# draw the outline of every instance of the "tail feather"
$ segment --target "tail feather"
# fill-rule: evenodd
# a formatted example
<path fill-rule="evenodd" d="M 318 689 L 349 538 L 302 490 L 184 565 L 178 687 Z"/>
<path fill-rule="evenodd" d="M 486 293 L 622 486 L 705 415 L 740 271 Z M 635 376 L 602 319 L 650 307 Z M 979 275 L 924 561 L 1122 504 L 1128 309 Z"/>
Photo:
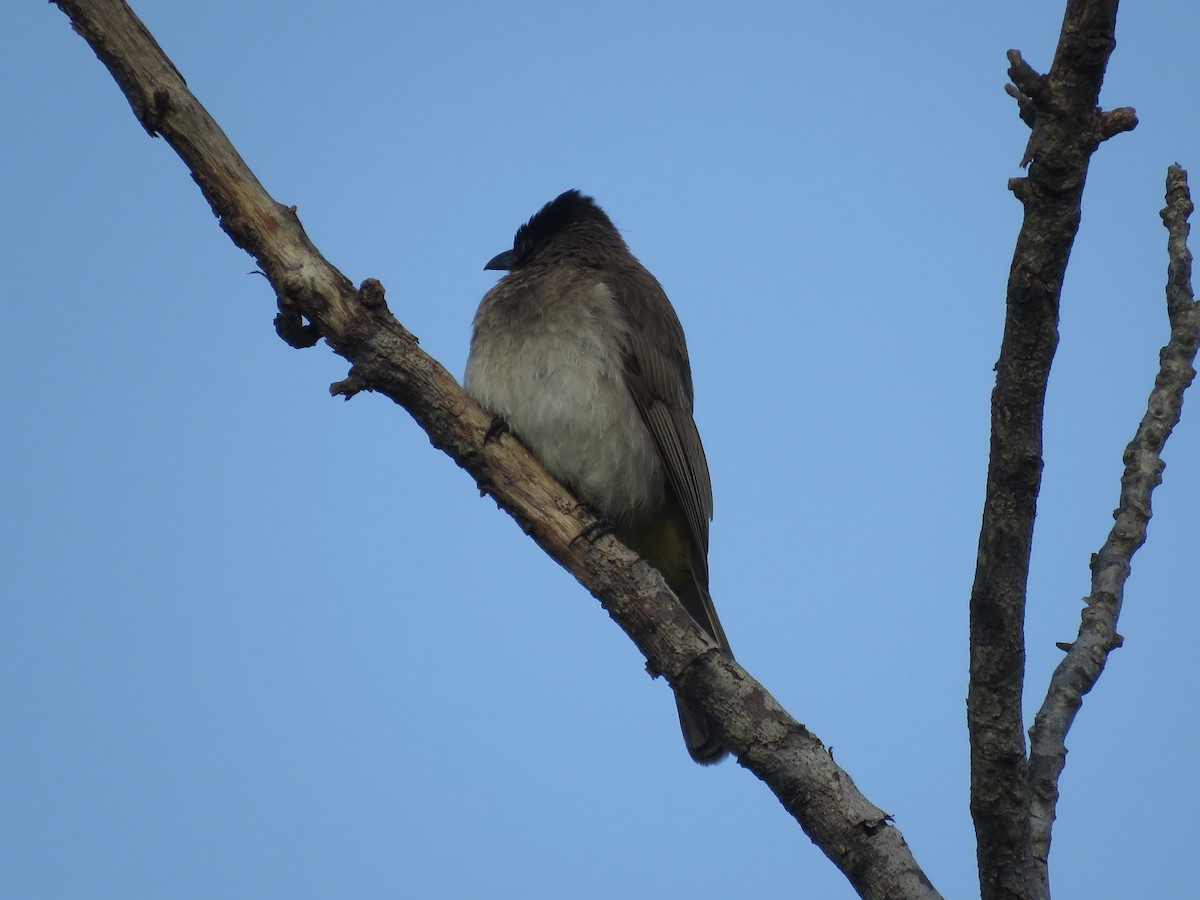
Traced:
<path fill-rule="evenodd" d="M 677 693 L 676 700 L 681 728 L 687 749 L 693 760 L 702 765 L 711 765 L 720 761 L 728 754 L 728 750 L 713 723 L 706 717 L 692 709 Z M 732 656 L 729 644 L 716 613 L 713 601 L 706 589 L 694 576 L 683 588 L 677 592 L 686 610 L 699 625 L 716 641 L 723 651 Z"/>
<path fill-rule="evenodd" d="M 681 729 L 689 755 L 696 762 L 702 765 L 712 765 L 724 759 L 728 753 L 727 748 L 707 718 L 693 711 L 680 696 L 675 696 Z"/>
<path fill-rule="evenodd" d="M 732 653 L 707 588 L 706 535 L 696 536 L 690 531 L 687 518 L 678 504 L 669 504 L 660 516 L 617 527 L 616 536 L 660 571 L 694 621 L 712 637 L 725 653 Z M 688 752 L 696 762 L 705 765 L 716 763 L 727 755 L 728 750 L 713 723 L 676 696 L 679 718 Z"/>

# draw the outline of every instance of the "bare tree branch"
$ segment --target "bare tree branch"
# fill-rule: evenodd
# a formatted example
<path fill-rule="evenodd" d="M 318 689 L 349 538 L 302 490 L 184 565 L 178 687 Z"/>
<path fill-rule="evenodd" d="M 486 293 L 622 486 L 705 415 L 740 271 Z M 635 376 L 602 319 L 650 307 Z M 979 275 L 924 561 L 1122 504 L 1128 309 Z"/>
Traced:
<path fill-rule="evenodd" d="M 138 19 L 120 0 L 55 0 L 112 74 L 147 132 L 162 136 L 182 158 L 231 239 L 255 258 L 275 290 L 280 311 L 276 329 L 292 346 L 312 346 L 320 337 L 352 364 L 349 376 L 330 390 L 347 397 L 365 389 L 382 393 L 406 409 L 437 445 L 472 475 L 550 556 L 574 574 L 601 602 L 642 651 L 653 670 L 661 673 L 700 711 L 718 723 L 740 763 L 762 780 L 864 898 L 937 898 L 889 816 L 865 799 L 817 738 L 789 716 L 759 683 L 714 645 L 686 613 L 658 574 L 614 539 L 575 540 L 593 521 L 511 436 L 485 441 L 491 419 L 468 399 L 452 376 L 419 349 L 415 338 L 390 315 L 380 283 L 369 280 L 358 290 L 314 248 L 294 212 L 268 195 Z"/>
<path fill-rule="evenodd" d="M 1048 74 L 1042 77 L 1014 51 L 1009 52 L 1010 74 L 1021 117 L 1032 129 L 1022 163 L 1029 166 L 1028 176 L 1009 183 L 1025 208 L 1008 281 L 1006 319 L 992 400 L 990 457 L 975 579 L 970 602 L 971 659 L 968 713 L 971 753 L 971 811 L 975 823 L 982 898 L 986 899 L 1047 897 L 1033 863 L 1025 738 L 1021 708 L 1025 658 L 1023 630 L 1030 549 L 1042 468 L 1042 424 L 1046 385 L 1057 342 L 1058 307 L 1065 270 L 1080 218 L 1080 202 L 1091 154 L 1120 121 L 1129 129 L 1136 121 L 1131 112 L 1107 121 L 1096 107 L 1105 69 L 1115 43 L 1116 0 L 1068 0 L 1055 58 Z"/>
<path fill-rule="evenodd" d="M 1169 168 L 1166 181 L 1166 207 L 1160 212 L 1168 231 L 1168 279 L 1166 288 L 1170 338 L 1160 353 L 1160 369 L 1148 401 L 1146 413 L 1124 453 L 1125 470 L 1113 526 L 1101 550 L 1091 559 L 1091 592 L 1085 601 L 1079 633 L 1052 676 L 1047 694 L 1030 730 L 1031 750 L 1029 771 L 1034 855 L 1043 884 L 1048 883 L 1047 861 L 1058 796 L 1058 782 L 1066 760 L 1065 738 L 1082 704 L 1082 697 L 1092 689 L 1103 670 L 1110 651 L 1123 642 L 1116 629 L 1133 555 L 1145 543 L 1153 490 L 1160 483 L 1164 465 L 1160 455 L 1181 414 L 1184 393 L 1195 377 L 1194 362 L 1200 337 L 1200 305 L 1193 301 L 1187 219 L 1193 210 L 1185 171 L 1175 164 Z"/>

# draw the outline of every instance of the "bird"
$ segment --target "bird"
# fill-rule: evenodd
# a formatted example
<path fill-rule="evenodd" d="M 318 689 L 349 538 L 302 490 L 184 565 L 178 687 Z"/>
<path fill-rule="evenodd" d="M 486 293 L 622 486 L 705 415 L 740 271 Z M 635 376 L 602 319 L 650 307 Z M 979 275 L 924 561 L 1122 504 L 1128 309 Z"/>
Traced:
<path fill-rule="evenodd" d="M 713 499 L 709 469 L 693 413 L 693 381 L 684 333 L 677 315 L 659 282 L 635 257 L 614 224 L 593 198 L 573 189 L 561 193 L 516 230 L 512 248 L 493 257 L 483 268 L 506 272 L 484 296 L 474 317 L 464 385 L 469 396 L 493 417 L 494 426 L 514 434 L 556 479 L 610 526 L 613 534 L 660 572 L 692 618 L 732 657 L 730 647 L 709 593 L 708 546 Z M 693 760 L 705 766 L 721 761 L 729 752 L 716 726 L 676 694 L 677 709 L 686 747 Z"/>

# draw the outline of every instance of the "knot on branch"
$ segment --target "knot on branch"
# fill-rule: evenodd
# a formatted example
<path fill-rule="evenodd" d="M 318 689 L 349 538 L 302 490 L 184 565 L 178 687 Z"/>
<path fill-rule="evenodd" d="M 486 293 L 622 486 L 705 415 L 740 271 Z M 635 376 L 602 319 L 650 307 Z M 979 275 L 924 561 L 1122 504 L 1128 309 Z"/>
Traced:
<path fill-rule="evenodd" d="M 1099 113 L 1098 126 L 1099 134 L 1101 142 L 1121 133 L 1131 131 L 1137 126 L 1138 122 L 1135 110 L 1130 107 L 1123 107 Z"/>
<path fill-rule="evenodd" d="M 1031 198 L 1031 186 L 1027 177 L 1015 177 L 1008 180 L 1007 186 L 1017 199 L 1024 204 Z"/>
<path fill-rule="evenodd" d="M 1038 105 L 1043 105 L 1048 101 L 1050 92 L 1048 79 L 1034 70 L 1023 58 L 1018 50 L 1013 49 L 1006 52 L 1010 64 L 1008 75 L 1013 83 L 1005 86 L 1006 93 L 1017 100 L 1020 118 L 1031 128 L 1036 124 Z"/>
<path fill-rule="evenodd" d="M 320 329 L 314 324 L 307 323 L 299 312 L 293 307 L 284 308 L 283 304 L 274 320 L 274 326 L 278 336 L 295 349 L 306 349 L 315 346 L 321 337 Z"/>
<path fill-rule="evenodd" d="M 880 811 L 880 815 L 864 818 L 858 824 L 869 836 L 873 836 L 882 829 L 891 825 L 894 818 L 891 814 Z"/>
<path fill-rule="evenodd" d="M 1017 101 L 1020 119 L 1032 129 L 1036 122 L 1037 114 L 1036 105 L 1033 99 L 1011 84 L 1005 84 L 1005 92 Z"/>
<path fill-rule="evenodd" d="M 329 391 L 331 396 L 342 396 L 347 401 L 363 390 L 370 390 L 365 381 L 352 368 L 346 379 L 330 384 Z"/>
<path fill-rule="evenodd" d="M 373 278 L 368 278 L 361 283 L 358 290 L 358 299 L 365 306 L 372 309 L 387 309 L 384 287 L 381 282 Z"/>
<path fill-rule="evenodd" d="M 279 311 L 274 320 L 275 329 L 280 338 L 297 350 L 313 347 L 323 335 L 315 323 L 306 322 L 297 303 L 292 295 L 300 294 L 303 289 L 303 280 L 295 273 L 287 275 L 283 283 L 284 293 L 277 293 L 277 306 Z"/>
<path fill-rule="evenodd" d="M 1023 58 L 1019 50 L 1011 49 L 1005 54 L 1010 63 L 1008 74 L 1016 86 L 1022 93 L 1035 100 L 1040 99 L 1047 87 L 1047 79 L 1031 67 Z"/>
<path fill-rule="evenodd" d="M 138 118 L 144 128 L 151 137 L 159 137 L 162 121 L 169 115 L 173 108 L 170 91 L 164 86 L 159 85 L 154 88 L 145 107 L 139 111 Z"/>

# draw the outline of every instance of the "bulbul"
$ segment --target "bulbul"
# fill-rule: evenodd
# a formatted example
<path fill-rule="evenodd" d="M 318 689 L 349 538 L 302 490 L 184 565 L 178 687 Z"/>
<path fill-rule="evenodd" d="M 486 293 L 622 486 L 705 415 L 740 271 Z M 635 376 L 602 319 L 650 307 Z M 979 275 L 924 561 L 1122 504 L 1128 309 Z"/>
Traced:
<path fill-rule="evenodd" d="M 493 257 L 484 268 L 508 272 L 484 297 L 475 316 L 464 387 L 474 400 L 504 423 L 554 476 L 600 516 L 614 524 L 614 535 L 658 570 L 691 615 L 727 653 L 730 648 L 708 592 L 707 550 L 713 503 L 708 466 L 693 415 L 693 383 L 683 329 L 662 287 L 634 256 L 605 212 L 589 197 L 571 189 L 549 202 L 516 232 L 512 249 Z M 716 763 L 728 753 L 714 727 L 677 696 L 678 714 L 689 754 L 700 764 Z"/>

